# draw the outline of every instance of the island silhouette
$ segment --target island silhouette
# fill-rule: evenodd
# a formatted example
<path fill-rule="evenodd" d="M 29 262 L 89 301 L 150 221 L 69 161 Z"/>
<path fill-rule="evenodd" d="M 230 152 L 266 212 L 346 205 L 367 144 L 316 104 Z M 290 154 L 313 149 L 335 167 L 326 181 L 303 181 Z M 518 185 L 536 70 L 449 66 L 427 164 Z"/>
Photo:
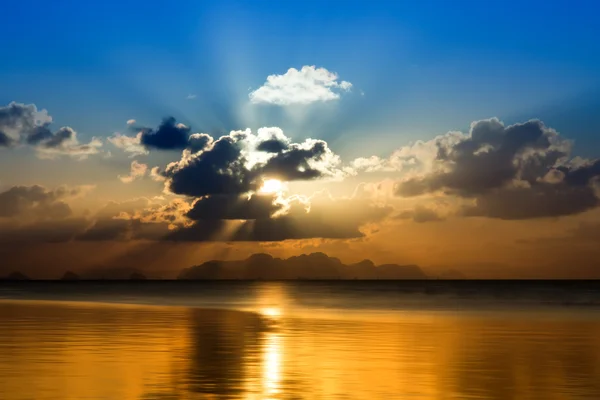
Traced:
<path fill-rule="evenodd" d="M 284 258 L 277 258 L 265 253 L 254 254 L 245 259 L 237 260 L 211 260 L 181 270 L 175 279 L 180 280 L 417 280 L 434 279 L 416 265 L 382 264 L 377 266 L 373 261 L 366 259 L 356 263 L 345 264 L 338 258 L 329 256 L 321 252 L 317 252 Z M 139 281 L 151 279 L 165 280 L 131 267 L 99 267 L 79 272 L 68 270 L 56 279 L 62 281 L 79 281 L 100 280 L 104 281 L 127 280 Z M 35 280 L 36 276 L 30 277 L 19 271 L 15 271 L 0 279 L 6 281 L 16 281 Z M 449 273 L 436 277 L 444 279 L 460 279 L 465 277 L 457 271 L 449 271 Z"/>
<path fill-rule="evenodd" d="M 233 279 L 260 280 L 325 280 L 380 279 L 428 279 L 429 277 L 416 265 L 385 264 L 377 266 L 370 260 L 365 260 L 352 264 L 344 264 L 337 258 L 329 256 L 320 252 L 295 256 L 286 259 L 274 257 L 268 254 L 262 253 L 255 254 L 243 260 L 227 261 L 212 260 L 182 270 L 177 279 L 182 280 L 210 280 Z"/>

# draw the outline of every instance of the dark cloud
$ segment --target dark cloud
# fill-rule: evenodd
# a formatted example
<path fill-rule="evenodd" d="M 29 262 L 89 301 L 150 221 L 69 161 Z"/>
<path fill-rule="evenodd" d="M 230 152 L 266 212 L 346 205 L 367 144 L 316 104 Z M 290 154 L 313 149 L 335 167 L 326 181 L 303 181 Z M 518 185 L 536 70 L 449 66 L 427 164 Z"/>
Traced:
<path fill-rule="evenodd" d="M 255 196 L 248 198 L 219 197 L 215 196 L 196 200 L 191 206 L 182 200 L 176 200 L 164 205 L 152 205 L 141 210 L 131 211 L 131 204 L 112 203 L 99 212 L 90 225 L 76 236 L 74 240 L 91 241 L 149 239 L 147 240 L 194 242 L 281 241 L 291 239 L 324 238 L 346 239 L 364 237 L 364 232 L 360 230 L 363 225 L 379 221 L 389 215 L 392 209 L 388 207 L 371 205 L 366 199 L 333 199 L 327 196 L 308 199 L 294 197 L 289 199 L 274 201 L 273 196 Z"/>
<path fill-rule="evenodd" d="M 0 247 L 7 246 L 18 243 L 40 244 L 41 243 L 63 243 L 73 240 L 79 233 L 84 231 L 89 226 L 89 222 L 84 218 L 77 218 L 72 217 L 58 220 L 40 220 L 30 223 L 15 225 L 0 225 Z"/>
<path fill-rule="evenodd" d="M 213 138 L 210 135 L 202 133 L 193 133 L 189 138 L 188 143 L 188 147 L 192 154 L 203 150 L 209 146 L 213 142 Z"/>
<path fill-rule="evenodd" d="M 592 188 L 585 186 L 572 186 L 564 182 L 554 184 L 545 182 L 541 182 L 531 187 L 508 187 L 488 192 L 477 197 L 475 205 L 464 208 L 463 212 L 464 216 L 481 216 L 509 220 L 529 219 L 533 218 L 556 217 L 577 214 L 591 209 L 600 205 L 600 201 L 596 196 Z"/>
<path fill-rule="evenodd" d="M 560 167 L 557 169 L 565 174 L 564 179 L 565 183 L 571 186 L 587 186 L 594 179 L 600 176 L 600 160 L 596 160 L 593 162 L 587 162 L 580 166 L 575 168 L 564 167 Z"/>
<path fill-rule="evenodd" d="M 505 185 L 516 179 L 521 178 L 521 172 L 528 171 L 527 167 L 536 164 L 547 172 L 557 160 L 568 156 L 569 147 L 560 140 L 557 133 L 547 128 L 539 121 L 531 121 L 506 127 L 497 118 L 474 122 L 468 135 L 456 143 L 438 142 L 437 162 L 445 169 L 439 172 L 434 172 L 424 177 L 412 179 L 402 183 L 398 188 L 398 193 L 405 196 L 420 194 L 443 189 L 464 196 L 474 196 Z"/>
<path fill-rule="evenodd" d="M 53 134 L 51 133 L 42 140 L 40 140 L 44 148 L 58 148 L 63 147 L 66 143 L 75 139 L 76 135 L 75 131 L 69 127 L 62 127 Z"/>
<path fill-rule="evenodd" d="M 53 137 L 53 132 L 48 128 L 48 124 L 43 126 L 39 126 L 34 128 L 27 138 L 27 143 L 31 145 L 36 145 L 41 142 L 45 141 Z"/>
<path fill-rule="evenodd" d="M 235 131 L 214 141 L 206 139 L 209 143 L 203 146 L 204 150 L 191 154 L 185 151 L 181 160 L 168 165 L 163 174 L 167 181 L 167 188 L 173 193 L 196 197 L 212 195 L 239 195 L 258 189 L 264 177 L 277 178 L 285 181 L 308 180 L 334 176 L 341 173 L 337 168 L 340 159 L 327 147 L 327 142 L 309 139 L 302 143 L 291 143 L 278 128 L 261 128 L 256 135 L 248 131 Z M 280 145 L 275 145 L 275 140 Z"/>
<path fill-rule="evenodd" d="M 34 104 L 26 105 L 13 102 L 5 107 L 0 107 L 0 147 L 8 147 L 23 143 L 36 147 L 39 157 L 48 158 L 65 155 L 84 158 L 91 154 L 97 154 L 102 144 L 101 140 L 93 138 L 88 144 L 80 144 L 77 138 L 77 134 L 71 127 L 63 127 L 55 132 L 50 131 L 50 126 L 52 119 L 45 110 L 38 110 Z"/>
<path fill-rule="evenodd" d="M 440 221 L 445 220 L 437 212 L 433 210 L 423 206 L 418 206 L 413 210 L 406 210 L 397 215 L 395 219 L 411 219 L 415 222 L 420 223 Z"/>
<path fill-rule="evenodd" d="M 283 151 L 288 149 L 288 143 L 280 139 L 274 138 L 275 139 L 270 139 L 263 141 L 257 146 L 257 150 L 270 153 L 279 153 Z"/>
<path fill-rule="evenodd" d="M 94 222 L 89 228 L 77 235 L 74 239 L 81 241 L 117 241 L 130 239 L 132 237 L 133 227 L 132 221 L 123 219 L 103 218 Z"/>
<path fill-rule="evenodd" d="M 246 159 L 242 154 L 241 135 L 231 135 L 222 137 L 214 143 L 210 149 L 190 156 L 168 166 L 163 174 L 168 178 L 167 185 L 170 191 L 174 193 L 197 197 L 209 195 L 229 195 L 245 193 L 256 188 L 252 183 L 253 177 L 249 170 L 245 167 Z"/>
<path fill-rule="evenodd" d="M 309 180 L 319 178 L 323 176 L 323 170 L 312 166 L 310 162 L 315 162 L 324 161 L 328 154 L 328 147 L 326 142 L 319 140 L 315 140 L 301 144 L 291 143 L 287 149 L 272 153 L 276 154 L 268 160 L 266 164 L 258 169 L 259 174 L 275 177 L 285 181 L 300 180 Z M 274 149 L 274 146 L 270 146 Z"/>
<path fill-rule="evenodd" d="M 182 150 L 188 147 L 188 140 L 190 136 L 190 128 L 182 124 L 176 123 L 175 118 L 169 117 L 164 119 L 157 129 L 153 130 L 148 128 L 142 128 L 141 143 L 148 148 L 152 148 L 162 150 Z"/>
<path fill-rule="evenodd" d="M 0 194 L 0 218 L 24 218 L 47 219 L 57 219 L 66 218 L 71 215 L 71 211 L 70 206 L 61 200 L 77 195 L 81 189 L 69 189 L 62 187 L 55 190 L 50 190 L 38 185 L 32 186 L 15 186 Z"/>
<path fill-rule="evenodd" d="M 4 132 L 0 131 L 0 147 L 8 147 L 12 145 L 13 144 L 13 140 L 6 134 Z"/>
<path fill-rule="evenodd" d="M 87 187 L 77 187 L 73 188 L 61 187 L 51 190 L 38 185 L 32 186 L 15 186 L 0 194 L 0 245 L 9 245 L 13 243 L 57 243 L 71 240 L 79 233 L 85 230 L 90 222 L 84 218 L 74 216 L 72 211 L 66 200 L 83 194 Z"/>
<path fill-rule="evenodd" d="M 192 225 L 175 231 L 166 237 L 165 240 L 182 241 L 280 241 L 294 239 L 321 238 L 341 239 L 360 238 L 365 235 L 360 228 L 366 224 L 377 222 L 389 215 L 392 210 L 390 207 L 373 205 L 369 201 L 355 198 L 345 199 L 332 199 L 328 195 L 310 199 L 292 198 L 286 200 L 287 204 L 285 213 L 269 218 L 260 218 L 244 221 L 228 221 L 224 219 L 200 219 Z"/>
<path fill-rule="evenodd" d="M 24 140 L 31 144 L 33 144 L 52 133 L 46 128 L 51 121 L 45 110 L 38 111 L 36 106 L 32 104 L 27 105 L 14 102 L 11 102 L 8 106 L 0 107 L 0 146 L 8 147 Z"/>
<path fill-rule="evenodd" d="M 496 118 L 472 123 L 470 133 L 455 140 L 437 140 L 437 155 L 432 171 L 423 176 L 412 178 L 399 183 L 396 187 L 396 194 L 402 196 L 415 196 L 436 191 L 440 191 L 474 200 L 474 205 L 464 209 L 464 216 L 483 216 L 505 219 L 524 219 L 570 215 L 585 211 L 598 205 L 598 198 L 590 184 L 600 173 L 600 161 L 587 162 L 576 164 L 568 161 L 571 145 L 553 130 L 536 120 L 506 127 Z M 447 135 L 456 137 L 455 133 Z"/>
<path fill-rule="evenodd" d="M 232 196 L 215 195 L 196 200 L 193 204 L 191 209 L 187 212 L 186 216 L 192 220 L 213 220 L 217 219 L 228 220 L 244 220 L 267 219 L 271 217 L 274 213 L 282 209 L 283 204 L 279 203 L 275 204 L 276 197 L 270 195 Z"/>

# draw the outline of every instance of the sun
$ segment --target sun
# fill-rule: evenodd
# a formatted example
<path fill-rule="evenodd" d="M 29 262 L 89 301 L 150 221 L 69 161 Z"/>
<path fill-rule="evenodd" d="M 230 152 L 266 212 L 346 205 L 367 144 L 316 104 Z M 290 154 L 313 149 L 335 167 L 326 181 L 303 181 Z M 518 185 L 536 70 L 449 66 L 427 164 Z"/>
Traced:
<path fill-rule="evenodd" d="M 262 186 L 259 190 L 259 192 L 264 193 L 276 193 L 280 192 L 283 188 L 283 184 L 280 180 L 276 179 L 267 179 L 263 181 L 263 185 Z"/>

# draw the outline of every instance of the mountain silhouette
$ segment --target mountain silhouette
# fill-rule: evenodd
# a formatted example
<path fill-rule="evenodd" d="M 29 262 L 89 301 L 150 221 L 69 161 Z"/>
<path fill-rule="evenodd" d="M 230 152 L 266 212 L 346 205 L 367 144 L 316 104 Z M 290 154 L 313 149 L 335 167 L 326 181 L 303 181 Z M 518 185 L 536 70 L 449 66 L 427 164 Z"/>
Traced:
<path fill-rule="evenodd" d="M 130 275 L 129 279 L 132 280 L 146 280 L 147 278 L 145 275 L 139 272 L 134 272 Z"/>
<path fill-rule="evenodd" d="M 427 275 L 416 265 L 408 265 L 386 264 L 377 266 L 370 260 L 364 260 L 354 264 L 344 265 L 338 258 L 330 257 L 322 252 L 294 256 L 286 259 L 276 258 L 264 253 L 255 254 L 244 260 L 227 261 L 211 260 L 202 264 L 183 269 L 177 278 L 181 280 L 209 280 L 232 279 L 268 280 L 311 279 L 333 280 L 346 279 L 386 279 L 390 280 L 401 279 L 428 279 Z"/>
<path fill-rule="evenodd" d="M 117 267 L 111 268 L 99 267 L 92 269 L 88 270 L 82 273 L 80 279 L 87 280 L 119 280 L 142 279 L 146 278 L 141 271 L 135 268 L 129 267 Z"/>
<path fill-rule="evenodd" d="M 3 278 L 3 280 L 18 281 L 25 281 L 30 280 L 30 278 L 24 274 L 18 271 L 13 271 L 7 276 Z"/>
<path fill-rule="evenodd" d="M 80 279 L 79 275 L 71 271 L 66 271 L 62 277 L 61 276 L 61 280 L 69 281 L 78 280 Z"/>

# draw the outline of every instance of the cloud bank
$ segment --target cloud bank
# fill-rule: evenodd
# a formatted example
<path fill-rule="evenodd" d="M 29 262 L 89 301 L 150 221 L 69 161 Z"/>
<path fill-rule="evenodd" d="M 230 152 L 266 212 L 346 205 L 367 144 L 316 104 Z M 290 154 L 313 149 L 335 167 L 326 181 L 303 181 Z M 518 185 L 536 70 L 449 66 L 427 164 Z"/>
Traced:
<path fill-rule="evenodd" d="M 4 228 L 39 239 L 84 241 L 125 240 L 198 241 L 275 241 L 323 238 L 347 239 L 364 237 L 368 226 L 386 221 L 442 222 L 449 217 L 483 217 L 508 220 L 520 220 L 574 215 L 599 207 L 600 160 L 585 160 L 571 156 L 571 143 L 540 121 L 534 120 L 508 126 L 495 118 L 473 122 L 468 133 L 450 132 L 428 141 L 420 141 L 396 150 L 387 159 L 377 156 L 363 157 L 345 164 L 324 140 L 310 139 L 296 142 L 277 127 L 233 131 L 220 137 L 197 132 L 169 117 L 155 129 L 131 126 L 137 133 L 136 137 L 114 136 L 108 140 L 130 154 L 142 154 L 150 151 L 179 151 L 181 157 L 165 166 L 152 168 L 136 160 L 132 161 L 128 175 L 118 176 L 122 182 L 129 183 L 146 176 L 162 183 L 166 192 L 175 197 L 162 201 L 112 205 L 92 215 L 73 216 L 62 189 L 51 190 L 40 187 L 14 187 L 0 194 L 0 204 L 3 208 Z M 86 154 L 86 149 L 74 144 L 75 132 L 68 126 L 52 132 L 47 127 L 51 120 L 44 111 L 38 112 L 35 106 L 23 106 L 12 103 L 0 113 L 3 134 L 10 146 L 25 142 L 48 154 L 59 153 Z M 266 193 L 260 189 L 265 180 L 296 181 L 341 180 L 349 176 L 365 176 L 370 172 L 381 172 L 394 181 L 387 196 L 377 184 L 377 197 L 363 185 L 351 196 L 334 198 L 326 191 L 304 196 L 290 196 L 278 189 L 276 193 Z M 403 201 L 420 198 L 414 209 L 407 209 Z M 60 235 L 50 235 L 50 226 L 56 226 Z"/>
<path fill-rule="evenodd" d="M 357 159 L 351 165 L 359 171 L 391 171 L 402 172 L 394 191 L 397 196 L 407 198 L 435 193 L 464 199 L 467 203 L 460 212 L 464 216 L 477 216 L 510 220 L 555 217 L 578 214 L 596 207 L 600 204 L 596 187 L 600 173 L 600 161 L 571 158 L 571 142 L 563 138 L 555 131 L 537 120 L 506 126 L 496 118 L 472 122 L 469 133 L 451 132 L 426 142 L 421 141 L 397 150 L 387 159 L 375 157 Z"/>

